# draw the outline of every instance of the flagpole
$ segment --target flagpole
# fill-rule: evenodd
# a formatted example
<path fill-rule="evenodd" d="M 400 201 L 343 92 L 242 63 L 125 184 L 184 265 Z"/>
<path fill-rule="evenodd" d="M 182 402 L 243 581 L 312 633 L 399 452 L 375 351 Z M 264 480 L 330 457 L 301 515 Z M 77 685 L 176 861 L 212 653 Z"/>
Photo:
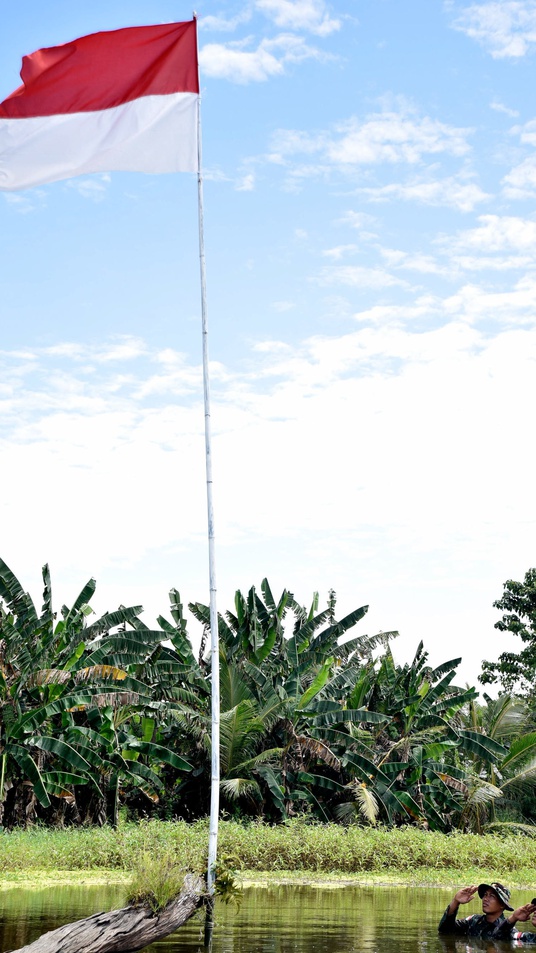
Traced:
<path fill-rule="evenodd" d="M 214 897 L 215 868 L 217 853 L 220 777 L 220 715 L 218 623 L 216 598 L 215 543 L 214 523 L 210 402 L 207 310 L 206 301 L 206 274 L 204 240 L 204 222 L 200 93 L 199 92 L 197 134 L 198 172 L 197 174 L 198 192 L 199 249 L 200 267 L 202 335 L 203 380 L 205 431 L 206 480 L 207 504 L 210 602 L 212 727 L 211 738 L 211 790 L 207 880 L 209 897 Z M 197 14 L 193 14 L 196 25 L 196 42 L 197 40 Z"/>

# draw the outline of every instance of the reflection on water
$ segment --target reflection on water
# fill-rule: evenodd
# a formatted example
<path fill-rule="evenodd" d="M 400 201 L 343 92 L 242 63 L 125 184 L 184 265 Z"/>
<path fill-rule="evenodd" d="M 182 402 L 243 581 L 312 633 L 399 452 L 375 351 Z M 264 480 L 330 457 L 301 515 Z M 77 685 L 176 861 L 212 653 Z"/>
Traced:
<path fill-rule="evenodd" d="M 294 886 L 275 887 L 246 889 L 240 909 L 217 905 L 212 953 L 353 953 L 358 950 L 373 953 L 501 953 L 513 948 L 508 944 L 496 944 L 471 938 L 471 942 L 437 935 L 437 924 L 453 893 L 452 889 L 421 888 L 361 887 L 317 888 Z M 77 886 L 72 888 L 60 887 L 35 890 L 11 888 L 0 893 L 0 953 L 18 948 L 33 941 L 44 932 L 96 912 L 122 906 L 124 901 L 122 887 Z M 147 948 L 150 953 L 195 953 L 202 949 L 203 915 L 199 914 L 173 935 Z M 477 904 L 471 904 L 470 913 L 479 909 Z"/>
<path fill-rule="evenodd" d="M 89 916 L 94 913 L 111 909 L 124 905 L 124 889 L 120 887 L 101 887 L 80 885 L 75 887 L 60 886 L 29 890 L 22 887 L 10 887 L 0 892 L 0 951 L 4 951 L 16 949 L 35 940 L 42 934 L 63 924 Z"/>

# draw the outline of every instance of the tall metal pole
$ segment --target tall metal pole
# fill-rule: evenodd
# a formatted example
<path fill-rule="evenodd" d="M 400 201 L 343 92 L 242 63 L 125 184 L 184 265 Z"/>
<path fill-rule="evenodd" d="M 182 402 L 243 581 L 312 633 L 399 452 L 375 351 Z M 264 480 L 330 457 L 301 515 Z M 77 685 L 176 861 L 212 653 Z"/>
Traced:
<path fill-rule="evenodd" d="M 207 306 L 206 308 L 206 274 L 204 240 L 203 192 L 200 95 L 199 94 L 197 137 L 198 161 L 198 203 L 202 330 L 203 377 L 206 466 L 210 603 L 211 665 L 212 728 L 211 739 L 211 791 L 207 883 L 209 895 L 213 896 L 217 853 L 220 777 L 220 716 L 218 623 L 216 598 L 215 545 L 213 501 L 213 493 L 209 371 Z M 194 20 L 198 18 L 194 12 Z"/>

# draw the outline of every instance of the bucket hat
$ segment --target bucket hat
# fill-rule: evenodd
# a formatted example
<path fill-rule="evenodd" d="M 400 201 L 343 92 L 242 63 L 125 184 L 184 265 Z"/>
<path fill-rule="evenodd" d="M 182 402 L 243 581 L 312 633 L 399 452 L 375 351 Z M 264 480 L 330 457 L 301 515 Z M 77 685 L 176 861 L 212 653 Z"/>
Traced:
<path fill-rule="evenodd" d="M 502 884 L 496 882 L 489 884 L 480 884 L 478 887 L 478 894 L 481 899 L 487 890 L 491 890 L 495 893 L 499 900 L 507 910 L 511 911 L 514 909 L 510 904 L 510 890 Z"/>

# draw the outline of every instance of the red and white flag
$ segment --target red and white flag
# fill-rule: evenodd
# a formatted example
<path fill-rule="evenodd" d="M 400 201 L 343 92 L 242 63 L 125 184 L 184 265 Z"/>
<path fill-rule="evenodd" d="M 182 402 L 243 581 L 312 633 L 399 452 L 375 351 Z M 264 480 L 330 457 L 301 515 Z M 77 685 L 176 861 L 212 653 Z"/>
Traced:
<path fill-rule="evenodd" d="M 23 59 L 21 74 L 23 84 L 0 104 L 0 190 L 18 190 L 82 174 L 117 170 L 156 173 L 198 171 L 197 130 L 199 89 L 197 55 L 196 19 L 187 22 L 128 28 L 88 35 L 60 46 L 39 50 Z"/>

